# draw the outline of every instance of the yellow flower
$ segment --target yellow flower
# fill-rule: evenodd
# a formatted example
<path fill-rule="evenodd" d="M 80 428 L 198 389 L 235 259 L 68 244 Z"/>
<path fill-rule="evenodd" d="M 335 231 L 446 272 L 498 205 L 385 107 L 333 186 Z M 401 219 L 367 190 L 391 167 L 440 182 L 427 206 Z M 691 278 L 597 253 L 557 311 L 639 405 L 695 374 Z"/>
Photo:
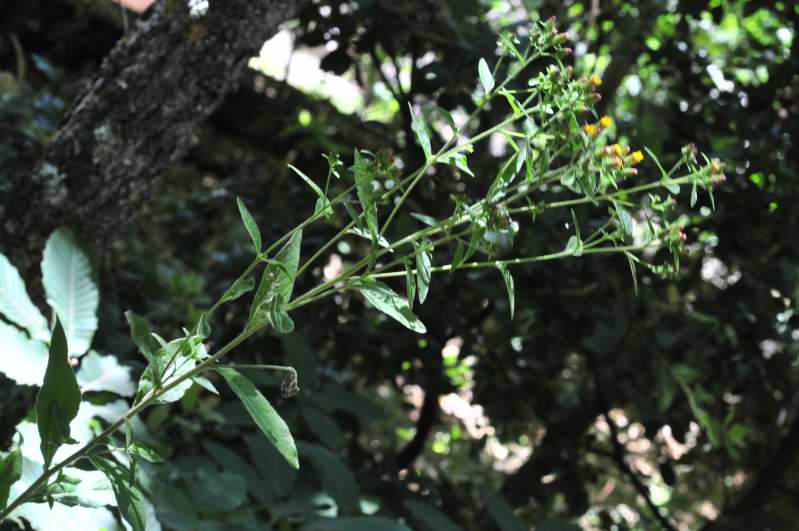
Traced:
<path fill-rule="evenodd" d="M 634 152 L 633 152 L 630 157 L 631 157 L 632 164 L 637 164 L 644 160 L 644 156 L 642 152 L 639 150 Z"/>
<path fill-rule="evenodd" d="M 596 125 L 592 124 L 587 124 L 583 126 L 584 131 L 590 136 L 594 136 L 598 133 L 598 129 Z"/>
<path fill-rule="evenodd" d="M 614 144 L 612 147 L 613 151 L 617 156 L 621 157 L 623 154 L 623 148 L 618 144 Z"/>
<path fill-rule="evenodd" d="M 593 74 L 590 79 L 591 84 L 595 86 L 595 87 L 599 87 L 602 83 L 602 81 L 599 75 L 597 74 Z"/>
<path fill-rule="evenodd" d="M 600 123 L 601 127 L 606 129 L 612 126 L 613 124 L 613 120 L 611 117 L 607 116 L 603 116 L 600 120 L 599 124 Z"/>

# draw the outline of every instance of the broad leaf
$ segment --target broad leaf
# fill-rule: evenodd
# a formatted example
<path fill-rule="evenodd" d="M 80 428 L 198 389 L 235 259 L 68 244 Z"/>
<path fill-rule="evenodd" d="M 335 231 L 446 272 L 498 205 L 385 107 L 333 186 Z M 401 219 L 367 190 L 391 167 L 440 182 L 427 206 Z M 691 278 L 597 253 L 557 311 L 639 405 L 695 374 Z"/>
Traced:
<path fill-rule="evenodd" d="M 422 148 L 426 158 L 428 161 L 432 156 L 432 151 L 431 144 L 426 125 L 423 120 L 415 111 L 411 103 L 409 101 L 409 110 L 412 122 L 411 126 L 416 136 L 417 140 Z"/>
<path fill-rule="evenodd" d="M 108 391 L 123 396 L 133 396 L 137 390 L 131 378 L 131 368 L 121 365 L 116 357 L 112 355 L 103 355 L 91 350 L 87 355 L 82 358 L 80 368 L 77 373 L 77 380 L 82 393 L 94 391 Z"/>
<path fill-rule="evenodd" d="M 515 296 L 514 281 L 512 276 L 506 265 L 500 263 L 497 267 L 501 274 L 505 283 L 508 295 L 509 304 L 511 319 L 513 319 L 515 310 Z"/>
<path fill-rule="evenodd" d="M 7 259 L 4 255 L 0 254 L 0 314 L 13 323 L 25 329 L 32 338 L 48 342 L 50 335 L 49 328 L 45 318 L 32 302 L 27 293 L 24 283 L 17 270 Z"/>
<path fill-rule="evenodd" d="M 453 522 L 449 518 L 446 514 L 427 503 L 412 500 L 408 500 L 403 503 L 406 509 L 413 515 L 415 519 L 424 524 L 423 528 L 429 531 L 462 531 L 462 529 Z"/>
<path fill-rule="evenodd" d="M 7 507 L 11 485 L 21 478 L 23 460 L 21 452 L 17 449 L 0 459 L 0 513 Z"/>
<path fill-rule="evenodd" d="M 156 525 L 152 507 L 147 501 L 141 490 L 131 480 L 131 471 L 116 462 L 94 455 L 89 457 L 93 465 L 105 474 L 111 483 L 120 513 L 124 520 L 135 531 L 145 531 L 154 529 Z"/>
<path fill-rule="evenodd" d="M 81 395 L 74 371 L 68 362 L 67 337 L 57 317 L 49 349 L 48 362 L 42 386 L 37 396 L 36 403 L 36 413 L 38 429 L 41 440 L 40 448 L 44 459 L 45 468 L 49 468 L 53 457 L 58 447 L 65 443 L 73 443 L 70 433 L 70 423 L 76 416 L 80 407 Z"/>
<path fill-rule="evenodd" d="M 41 385 L 47 365 L 47 347 L 45 343 L 31 339 L 23 332 L 17 328 L 0 321 L 0 372 L 20 385 Z"/>
<path fill-rule="evenodd" d="M 43 277 L 43 283 L 47 296 L 47 301 L 53 308 L 61 321 L 67 340 L 69 354 L 79 356 L 85 353 L 88 349 L 97 326 L 97 311 L 99 300 L 99 293 L 92 276 L 92 269 L 88 258 L 80 248 L 72 232 L 67 229 L 59 229 L 51 235 L 46 244 L 41 266 Z"/>
<path fill-rule="evenodd" d="M 377 208 L 374 196 L 373 182 L 374 176 L 369 166 L 368 161 L 362 158 L 358 150 L 355 149 L 353 169 L 357 195 L 363 209 L 369 231 L 373 240 L 377 240 L 378 231 Z"/>
<path fill-rule="evenodd" d="M 420 333 L 426 333 L 426 328 L 422 322 L 413 314 L 408 305 L 408 303 L 386 285 L 380 282 L 367 278 L 358 282 L 355 286 L 364 296 L 368 302 L 378 310 L 401 323 L 402 325 L 415 332 Z"/>
<path fill-rule="evenodd" d="M 262 239 L 260 231 L 256 222 L 248 209 L 241 199 L 237 197 L 237 202 L 241 217 L 246 229 L 250 236 L 257 254 L 261 253 Z"/>
<path fill-rule="evenodd" d="M 360 513 L 360 507 L 358 486 L 354 476 L 343 461 L 339 457 L 323 447 L 315 444 L 305 443 L 299 443 L 300 452 L 304 459 L 310 461 L 313 467 L 317 469 L 321 477 L 323 488 L 337 502 L 339 514 L 351 515 Z"/>
<path fill-rule="evenodd" d="M 268 321 L 275 325 L 271 318 L 277 310 L 282 310 L 281 305 L 290 300 L 299 263 L 302 235 L 302 231 L 296 231 L 282 249 L 276 254 L 273 260 L 268 263 L 264 271 L 257 291 L 255 295 L 249 318 L 249 326 L 258 327 Z M 274 317 L 288 317 L 280 315 Z"/>
<path fill-rule="evenodd" d="M 495 86 L 495 82 L 493 76 L 489 67 L 485 59 L 481 58 L 478 64 L 478 71 L 480 80 L 483 87 L 486 95 L 489 95 Z"/>
<path fill-rule="evenodd" d="M 298 469 L 299 464 L 296 446 L 288 427 L 285 422 L 252 382 L 233 369 L 229 368 L 216 368 L 217 372 L 223 376 L 228 384 L 242 402 L 256 424 L 266 437 L 293 468 Z"/>
<path fill-rule="evenodd" d="M 420 245 L 421 249 L 416 256 L 417 272 L 417 283 L 419 299 L 420 304 L 425 302 L 428 293 L 431 277 L 432 258 L 429 249 L 429 241 L 423 241 Z"/>

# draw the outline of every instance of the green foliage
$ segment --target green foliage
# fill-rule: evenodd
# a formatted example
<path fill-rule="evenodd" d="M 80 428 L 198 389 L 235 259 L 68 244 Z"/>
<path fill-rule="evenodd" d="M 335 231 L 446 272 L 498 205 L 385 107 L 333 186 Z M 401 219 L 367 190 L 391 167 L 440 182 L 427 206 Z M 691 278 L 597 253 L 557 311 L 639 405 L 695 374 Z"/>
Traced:
<path fill-rule="evenodd" d="M 4 510 L 7 505 L 11 485 L 21 478 L 22 470 L 22 456 L 20 450 L 15 450 L 0 459 L 0 511 Z"/>
<path fill-rule="evenodd" d="M 356 284 L 355 288 L 362 293 L 368 302 L 377 309 L 400 323 L 407 328 L 418 333 L 424 333 L 427 331 L 424 325 L 411 311 L 408 303 L 388 286 L 372 279 L 363 279 Z"/>
<path fill-rule="evenodd" d="M 299 464 L 296 446 L 287 425 L 266 399 L 250 381 L 233 369 L 227 368 L 218 368 L 217 370 L 242 402 L 258 427 L 267 438 L 293 468 L 298 469 Z"/>

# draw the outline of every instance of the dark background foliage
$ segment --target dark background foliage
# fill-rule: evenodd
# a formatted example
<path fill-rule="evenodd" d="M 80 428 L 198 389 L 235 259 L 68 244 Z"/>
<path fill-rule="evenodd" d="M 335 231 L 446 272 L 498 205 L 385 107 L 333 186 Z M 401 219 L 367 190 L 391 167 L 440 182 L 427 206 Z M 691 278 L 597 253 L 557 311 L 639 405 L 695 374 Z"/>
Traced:
<path fill-rule="evenodd" d="M 289 339 L 264 333 L 233 353 L 235 361 L 290 362 L 300 371 L 301 396 L 281 400 L 276 388 L 265 387 L 299 439 L 319 446 L 301 447 L 301 459 L 317 464 L 320 445 L 342 458 L 363 497 L 383 514 L 425 529 L 404 501 L 425 500 L 466 530 L 494 529 L 499 492 L 521 520 L 540 529 L 568 529 L 568 521 L 587 529 L 799 529 L 799 485 L 795 479 L 799 446 L 795 320 L 798 141 L 799 11 L 791 2 L 729 0 L 443 1 L 324 1 L 304 2 L 289 30 L 298 49 L 314 47 L 324 70 L 353 79 L 365 100 L 356 113 L 344 113 L 326 98 L 249 69 L 203 127 L 199 144 L 165 172 L 140 213 L 95 248 L 102 295 L 101 329 L 95 346 L 141 368 L 121 312 L 133 308 L 170 334 L 197 316 L 252 259 L 235 207 L 235 195 L 249 204 L 267 240 L 273 240 L 313 211 L 313 198 L 286 166 L 289 162 L 313 177 L 327 172 L 322 153 L 338 149 L 349 165 L 351 149 L 388 150 L 410 168 L 421 158 L 412 141 L 408 102 L 472 111 L 477 59 L 495 57 L 495 32 L 524 26 L 526 13 L 558 17 L 558 26 L 571 35 L 576 75 L 603 74 L 601 106 L 615 117 L 623 135 L 673 161 L 687 142 L 727 161 L 728 184 L 716 191 L 714 212 L 705 200 L 687 216 L 688 245 L 677 278 L 665 280 L 639 271 L 639 294 L 634 294 L 627 261 L 594 257 L 515 269 L 517 315 L 510 321 L 504 284 L 496 270 L 435 275 L 428 301 L 416 310 L 430 332 L 420 337 L 366 308 L 360 298 L 338 297 L 296 311 L 297 333 Z M 255 528 L 299 529 L 317 509 L 314 496 L 320 489 L 339 492 L 339 513 L 348 487 L 328 483 L 347 476 L 319 465 L 303 467 L 296 479 L 262 445 L 233 396 L 217 398 L 198 391 L 176 405 L 153 409 L 144 418 L 154 439 L 171 457 L 150 487 L 166 527 L 230 526 L 247 506 Z M 78 2 L 52 1 L 42 5 L 0 1 L 0 194 L 11 177 L 32 169 L 75 94 L 125 32 L 117 11 Z M 437 218 L 450 214 L 449 196 L 484 192 L 500 157 L 486 147 L 471 157 L 475 181 L 440 165 L 414 196 L 411 209 Z M 516 242 L 518 255 L 560 249 L 569 234 L 564 218 L 541 216 Z M 34 390 L 1 385 L 2 446 L 33 403 Z M 201 477 L 221 470 L 246 479 L 247 501 L 226 506 Z M 245 300 L 216 317 L 213 344 L 233 336 L 246 320 Z M 303 239 L 303 255 L 311 255 L 338 227 L 313 228 Z M 350 247 L 330 250 L 346 263 L 361 242 L 348 240 Z M 206 497 L 220 504 L 183 510 L 181 503 Z M 310 288 L 323 273 L 321 267 L 300 281 L 299 290 Z M 506 110 L 494 106 L 480 117 L 486 125 Z M 454 399 L 484 409 L 443 407 Z"/>

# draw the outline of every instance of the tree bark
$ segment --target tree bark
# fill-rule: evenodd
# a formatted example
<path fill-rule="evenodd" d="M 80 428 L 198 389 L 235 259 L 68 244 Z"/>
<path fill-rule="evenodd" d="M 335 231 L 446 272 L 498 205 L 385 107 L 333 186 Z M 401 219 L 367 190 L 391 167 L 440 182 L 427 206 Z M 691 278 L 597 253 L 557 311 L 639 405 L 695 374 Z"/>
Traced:
<path fill-rule="evenodd" d="M 161 173 L 198 141 L 198 128 L 235 86 L 245 63 L 294 11 L 302 0 L 211 0 L 205 14 L 191 14 L 186 1 L 164 0 L 157 3 L 131 33 L 120 40 L 82 94 L 76 99 L 33 172 L 0 182 L 0 251 L 7 255 L 28 279 L 39 261 L 45 240 L 57 226 L 72 225 L 83 239 L 100 242 L 121 228 L 148 199 Z"/>

